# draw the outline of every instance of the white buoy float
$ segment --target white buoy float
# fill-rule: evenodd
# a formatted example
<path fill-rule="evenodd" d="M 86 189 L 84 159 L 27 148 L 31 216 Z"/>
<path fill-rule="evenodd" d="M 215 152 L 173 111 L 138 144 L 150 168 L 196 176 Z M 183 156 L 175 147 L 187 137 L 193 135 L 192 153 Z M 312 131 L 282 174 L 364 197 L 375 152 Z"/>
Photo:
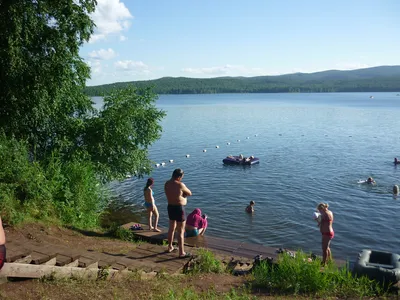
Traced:
<path fill-rule="evenodd" d="M 249 137 L 246 137 L 246 139 L 249 139 Z"/>
<path fill-rule="evenodd" d="M 158 163 L 154 165 L 158 168 L 159 166 L 160 168 L 160 164 Z"/>
<path fill-rule="evenodd" d="M 259 135 L 257 134 L 253 135 L 256 137 Z"/>
<path fill-rule="evenodd" d="M 240 139 L 238 139 L 237 142 L 240 142 Z"/>
<path fill-rule="evenodd" d="M 227 145 L 230 145 L 230 142 L 227 142 Z"/>
<path fill-rule="evenodd" d="M 170 159 L 169 162 L 172 163 L 173 163 L 174 160 Z"/>
<path fill-rule="evenodd" d="M 219 148 L 218 144 L 215 148 Z"/>
<path fill-rule="evenodd" d="M 188 154 L 186 154 L 186 158 L 189 158 L 191 156 Z"/>
<path fill-rule="evenodd" d="M 206 148 L 205 150 L 204 148 L 203 152 L 207 152 Z"/>
<path fill-rule="evenodd" d="M 164 162 L 162 162 L 161 165 L 164 166 L 167 164 Z"/>

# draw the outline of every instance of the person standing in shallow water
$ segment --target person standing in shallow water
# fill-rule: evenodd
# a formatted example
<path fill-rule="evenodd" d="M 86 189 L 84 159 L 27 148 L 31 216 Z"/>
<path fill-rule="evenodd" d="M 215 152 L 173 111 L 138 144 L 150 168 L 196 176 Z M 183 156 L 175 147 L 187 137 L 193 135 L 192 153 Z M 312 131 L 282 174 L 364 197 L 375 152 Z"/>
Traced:
<path fill-rule="evenodd" d="M 149 230 L 152 230 L 156 232 L 160 232 L 162 231 L 158 228 L 159 214 L 158 210 L 155 204 L 154 196 L 154 192 L 152 189 L 153 183 L 154 185 L 154 180 L 153 178 L 149 178 L 146 183 L 146 185 L 144 188 L 144 195 L 145 201 L 144 206 L 146 207 L 148 214 L 148 218 Z M 152 220 L 153 214 L 155 218 L 154 223 L 154 228 L 152 225 Z"/>
<path fill-rule="evenodd" d="M 322 203 L 318 204 L 317 209 L 320 213 L 321 214 L 321 218 L 320 222 L 318 222 L 322 236 L 322 250 L 323 254 L 322 265 L 326 265 L 327 261 L 332 259 L 330 247 L 331 240 L 333 239 L 334 235 L 334 233 L 332 225 L 334 219 L 333 214 L 329 209 L 328 211 L 329 205 L 326 203 Z"/>
<path fill-rule="evenodd" d="M 183 179 L 184 173 L 182 169 L 174 169 L 171 179 L 165 182 L 164 189 L 168 202 L 169 229 L 168 232 L 168 252 L 175 250 L 173 246 L 174 234 L 176 228 L 178 232 L 178 237 L 179 257 L 183 258 L 191 255 L 184 251 L 184 237 L 186 220 L 185 207 L 187 203 L 187 197 L 192 195 L 192 193 L 181 180 Z"/>

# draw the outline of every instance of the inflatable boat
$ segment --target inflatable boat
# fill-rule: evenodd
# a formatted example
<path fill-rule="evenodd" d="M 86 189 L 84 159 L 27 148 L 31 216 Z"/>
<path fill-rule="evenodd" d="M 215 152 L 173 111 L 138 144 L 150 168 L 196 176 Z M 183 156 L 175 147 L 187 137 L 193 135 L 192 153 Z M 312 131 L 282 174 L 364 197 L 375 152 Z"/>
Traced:
<path fill-rule="evenodd" d="M 224 164 L 233 165 L 249 165 L 258 164 L 259 162 L 259 158 L 255 157 L 243 158 L 243 159 L 238 156 L 229 156 L 225 158 L 224 157 L 223 162 Z"/>
<path fill-rule="evenodd" d="M 400 280 L 400 255 L 395 253 L 379 251 L 366 250 L 362 250 L 358 255 L 358 259 L 355 264 L 353 268 L 353 273 L 358 276 L 366 276 L 369 278 L 386 284 L 391 283 L 395 283 Z"/>

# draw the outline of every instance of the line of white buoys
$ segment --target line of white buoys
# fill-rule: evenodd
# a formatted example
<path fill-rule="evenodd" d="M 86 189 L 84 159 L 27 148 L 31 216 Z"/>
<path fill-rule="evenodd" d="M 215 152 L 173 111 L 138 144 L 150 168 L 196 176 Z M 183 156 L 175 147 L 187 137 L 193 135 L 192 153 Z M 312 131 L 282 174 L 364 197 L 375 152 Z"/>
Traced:
<path fill-rule="evenodd" d="M 155 167 L 159 168 L 161 166 L 166 166 L 166 162 L 161 162 L 163 163 L 157 163 L 156 162 Z M 131 178 L 132 176 L 131 174 L 127 174 L 126 177 L 127 178 Z M 190 154 L 186 154 L 185 157 L 188 158 L 190 157 Z M 214 147 L 218 149 L 221 147 L 218 145 L 217 145 Z M 169 162 L 172 163 L 175 161 L 172 159 L 170 159 Z M 226 142 L 226 145 L 230 145 L 231 144 L 230 142 Z M 207 149 L 203 149 L 204 154 L 206 151 L 207 153 Z M 239 142 L 242 140 L 238 139 L 237 138 L 237 142 Z M 259 135 L 257 134 L 253 135 L 256 137 Z M 246 139 L 250 139 L 250 137 L 246 137 Z M 143 167 L 144 171 L 146 168 L 147 167 Z M 136 175 L 137 174 L 133 175 L 136 176 Z"/>

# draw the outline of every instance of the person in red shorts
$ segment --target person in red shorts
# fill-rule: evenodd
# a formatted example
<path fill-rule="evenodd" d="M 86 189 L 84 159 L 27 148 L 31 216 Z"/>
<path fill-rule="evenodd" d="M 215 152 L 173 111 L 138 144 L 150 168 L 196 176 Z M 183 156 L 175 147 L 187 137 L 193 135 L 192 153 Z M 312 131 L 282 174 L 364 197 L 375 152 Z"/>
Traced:
<path fill-rule="evenodd" d="M 1 216 L 0 219 L 0 269 L 2 268 L 5 262 L 6 258 L 6 251 L 5 242 L 6 244 L 5 234 L 2 223 Z"/>

